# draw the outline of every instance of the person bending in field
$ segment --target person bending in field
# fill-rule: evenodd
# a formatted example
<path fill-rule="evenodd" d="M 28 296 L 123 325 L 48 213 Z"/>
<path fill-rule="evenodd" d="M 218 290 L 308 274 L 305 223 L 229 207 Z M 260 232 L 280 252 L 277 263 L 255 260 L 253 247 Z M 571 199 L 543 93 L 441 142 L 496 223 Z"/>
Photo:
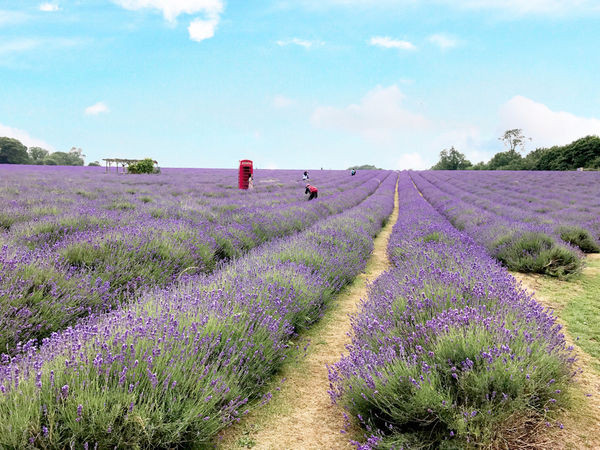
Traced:
<path fill-rule="evenodd" d="M 306 187 L 305 194 L 310 194 L 308 198 L 308 201 L 312 200 L 314 198 L 318 198 L 318 190 L 316 187 L 309 184 L 307 184 Z"/>

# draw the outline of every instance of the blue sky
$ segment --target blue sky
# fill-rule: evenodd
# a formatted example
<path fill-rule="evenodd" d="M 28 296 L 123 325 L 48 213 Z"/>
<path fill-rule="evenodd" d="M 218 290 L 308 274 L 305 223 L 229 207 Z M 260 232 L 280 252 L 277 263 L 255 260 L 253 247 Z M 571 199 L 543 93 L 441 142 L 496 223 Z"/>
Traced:
<path fill-rule="evenodd" d="M 259 168 L 339 168 L 368 163 L 389 169 L 424 168 L 434 164 L 441 149 L 454 145 L 474 162 L 486 160 L 503 146 L 497 138 L 508 128 L 520 128 L 533 139 L 528 148 L 567 143 L 586 134 L 600 134 L 600 0 L 256 0 L 55 0 L 51 1 L 3 0 L 0 4 L 0 134 L 19 138 L 27 145 L 65 151 L 74 146 L 82 148 L 89 162 L 107 157 L 153 157 L 164 167 L 233 167 L 239 159 L 251 158 Z"/>

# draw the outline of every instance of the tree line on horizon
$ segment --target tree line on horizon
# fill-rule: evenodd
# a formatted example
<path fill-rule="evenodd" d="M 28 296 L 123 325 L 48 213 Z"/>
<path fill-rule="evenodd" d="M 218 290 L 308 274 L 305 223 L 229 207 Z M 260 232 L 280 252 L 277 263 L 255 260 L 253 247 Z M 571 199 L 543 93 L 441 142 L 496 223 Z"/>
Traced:
<path fill-rule="evenodd" d="M 383 170 L 373 165 L 367 164 L 363 164 L 365 165 L 357 165 L 349 167 L 347 170 Z"/>
<path fill-rule="evenodd" d="M 41 165 L 53 165 L 82 166 L 85 164 L 84 155 L 81 148 L 73 147 L 67 152 L 58 151 L 52 152 L 37 146 L 27 147 L 17 139 L 8 137 L 0 137 L 0 164 L 18 164 Z M 100 165 L 97 161 L 87 164 L 90 166 L 98 166 Z"/>
<path fill-rule="evenodd" d="M 454 148 L 445 149 L 440 152 L 440 160 L 430 170 L 517 170 L 556 171 L 575 170 L 580 168 L 600 170 L 600 136 L 591 135 L 578 139 L 569 144 L 562 146 L 555 146 L 548 148 L 538 148 L 528 153 L 524 156 L 521 154 L 524 148 L 525 142 L 531 139 L 524 136 L 521 129 L 508 130 L 499 139 L 503 141 L 508 149 L 503 152 L 496 153 L 487 163 L 483 162 L 472 164 L 465 155 Z"/>

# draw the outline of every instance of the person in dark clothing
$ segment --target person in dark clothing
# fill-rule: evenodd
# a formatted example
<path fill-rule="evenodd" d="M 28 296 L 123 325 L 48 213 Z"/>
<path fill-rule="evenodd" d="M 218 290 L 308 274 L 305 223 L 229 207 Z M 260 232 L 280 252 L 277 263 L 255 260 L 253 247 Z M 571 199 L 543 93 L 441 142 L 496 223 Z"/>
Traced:
<path fill-rule="evenodd" d="M 351 174 L 353 177 L 356 173 L 356 170 L 354 169 L 351 170 Z"/>
<path fill-rule="evenodd" d="M 306 187 L 305 194 L 310 194 L 308 198 L 308 201 L 312 200 L 314 198 L 318 198 L 318 190 L 316 187 L 309 184 L 307 184 Z"/>

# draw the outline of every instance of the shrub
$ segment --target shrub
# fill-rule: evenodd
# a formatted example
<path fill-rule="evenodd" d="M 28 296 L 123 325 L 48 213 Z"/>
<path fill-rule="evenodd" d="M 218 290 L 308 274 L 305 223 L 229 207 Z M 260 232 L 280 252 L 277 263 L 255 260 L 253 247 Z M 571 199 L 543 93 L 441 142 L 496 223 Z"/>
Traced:
<path fill-rule="evenodd" d="M 563 241 L 580 248 L 584 253 L 596 253 L 600 252 L 600 247 L 589 231 L 577 226 L 562 226 L 557 231 Z"/>
<path fill-rule="evenodd" d="M 581 267 L 581 258 L 572 250 L 559 245 L 549 236 L 541 232 L 515 233 L 498 239 L 492 246 L 492 252 L 494 256 L 511 270 L 529 273 L 539 273 L 554 276 L 565 276 L 579 271 Z"/>
<path fill-rule="evenodd" d="M 150 158 L 146 158 L 142 160 L 134 163 L 133 163 L 128 166 L 128 173 L 135 174 L 149 174 L 158 173 L 158 170 L 154 166 L 154 161 Z"/>

